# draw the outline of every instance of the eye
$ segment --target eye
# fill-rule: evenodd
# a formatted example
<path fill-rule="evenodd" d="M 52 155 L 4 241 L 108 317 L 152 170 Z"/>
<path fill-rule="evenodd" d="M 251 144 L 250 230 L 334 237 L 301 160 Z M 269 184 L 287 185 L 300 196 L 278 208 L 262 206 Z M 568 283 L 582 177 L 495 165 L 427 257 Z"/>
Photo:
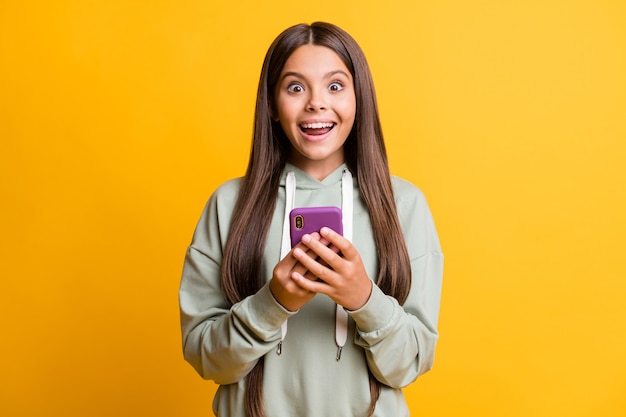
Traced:
<path fill-rule="evenodd" d="M 287 91 L 290 93 L 299 93 L 304 91 L 304 89 L 302 85 L 298 83 L 292 83 L 287 86 Z"/>
<path fill-rule="evenodd" d="M 343 83 L 342 83 L 338 81 L 334 81 L 328 87 L 331 92 L 336 92 L 340 91 L 344 88 Z"/>

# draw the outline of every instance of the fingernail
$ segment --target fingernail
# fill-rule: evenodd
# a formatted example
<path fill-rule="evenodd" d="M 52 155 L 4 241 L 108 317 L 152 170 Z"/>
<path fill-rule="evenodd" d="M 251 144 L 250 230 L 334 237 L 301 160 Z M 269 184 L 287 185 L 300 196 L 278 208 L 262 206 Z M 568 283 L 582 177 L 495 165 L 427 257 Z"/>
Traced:
<path fill-rule="evenodd" d="M 306 234 L 302 237 L 302 241 L 305 243 L 309 243 L 311 240 L 311 236 L 307 234 Z"/>

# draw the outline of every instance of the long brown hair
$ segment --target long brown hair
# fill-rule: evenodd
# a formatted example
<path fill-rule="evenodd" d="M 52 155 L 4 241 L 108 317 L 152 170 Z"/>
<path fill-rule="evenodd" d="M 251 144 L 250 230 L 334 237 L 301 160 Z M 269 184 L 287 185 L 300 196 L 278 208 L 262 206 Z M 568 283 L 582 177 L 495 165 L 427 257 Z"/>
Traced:
<path fill-rule="evenodd" d="M 231 228 L 225 248 L 221 276 L 222 286 L 229 301 L 233 304 L 258 291 L 268 279 L 262 274 L 262 259 L 269 225 L 275 207 L 281 175 L 290 152 L 290 144 L 279 123 L 271 119 L 273 96 L 281 72 L 289 56 L 300 46 L 311 44 L 330 48 L 341 58 L 353 77 L 356 97 L 356 114 L 353 128 L 344 145 L 346 164 L 356 178 L 363 199 L 369 211 L 379 262 L 379 271 L 376 283 L 385 293 L 394 297 L 403 305 L 411 285 L 410 262 L 397 215 L 373 82 L 365 56 L 354 39 L 336 25 L 316 21 L 310 25 L 302 24 L 288 28 L 277 37 L 268 50 L 262 68 L 257 95 L 253 140 L 248 167 L 234 208 Z M 249 417 L 265 417 L 263 401 L 263 357 L 246 377 L 246 412 Z M 382 385 L 370 373 L 371 401 L 369 415 L 373 413 Z M 255 218 L 267 220 L 249 223 L 241 220 L 251 218 L 254 213 Z"/>

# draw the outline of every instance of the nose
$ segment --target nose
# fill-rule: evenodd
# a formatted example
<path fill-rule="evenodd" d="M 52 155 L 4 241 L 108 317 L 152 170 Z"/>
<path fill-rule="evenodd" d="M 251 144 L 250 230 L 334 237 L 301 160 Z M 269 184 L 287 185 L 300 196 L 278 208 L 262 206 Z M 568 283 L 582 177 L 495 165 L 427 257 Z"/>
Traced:
<path fill-rule="evenodd" d="M 307 105 L 307 111 L 318 111 L 325 110 L 327 107 L 324 96 L 323 92 L 316 89 L 311 90 L 311 91 Z"/>

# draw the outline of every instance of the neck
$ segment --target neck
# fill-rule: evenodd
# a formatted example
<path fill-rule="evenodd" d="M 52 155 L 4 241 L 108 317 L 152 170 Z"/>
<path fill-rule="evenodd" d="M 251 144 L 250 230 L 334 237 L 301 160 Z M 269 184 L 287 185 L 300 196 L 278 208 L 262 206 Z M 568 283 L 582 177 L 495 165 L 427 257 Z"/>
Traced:
<path fill-rule="evenodd" d="M 320 181 L 324 180 L 329 175 L 342 165 L 345 161 L 342 155 L 342 158 L 320 161 L 315 161 L 303 158 L 296 158 L 292 157 L 288 159 L 288 162 L 298 168 L 305 172 L 312 177 Z"/>

